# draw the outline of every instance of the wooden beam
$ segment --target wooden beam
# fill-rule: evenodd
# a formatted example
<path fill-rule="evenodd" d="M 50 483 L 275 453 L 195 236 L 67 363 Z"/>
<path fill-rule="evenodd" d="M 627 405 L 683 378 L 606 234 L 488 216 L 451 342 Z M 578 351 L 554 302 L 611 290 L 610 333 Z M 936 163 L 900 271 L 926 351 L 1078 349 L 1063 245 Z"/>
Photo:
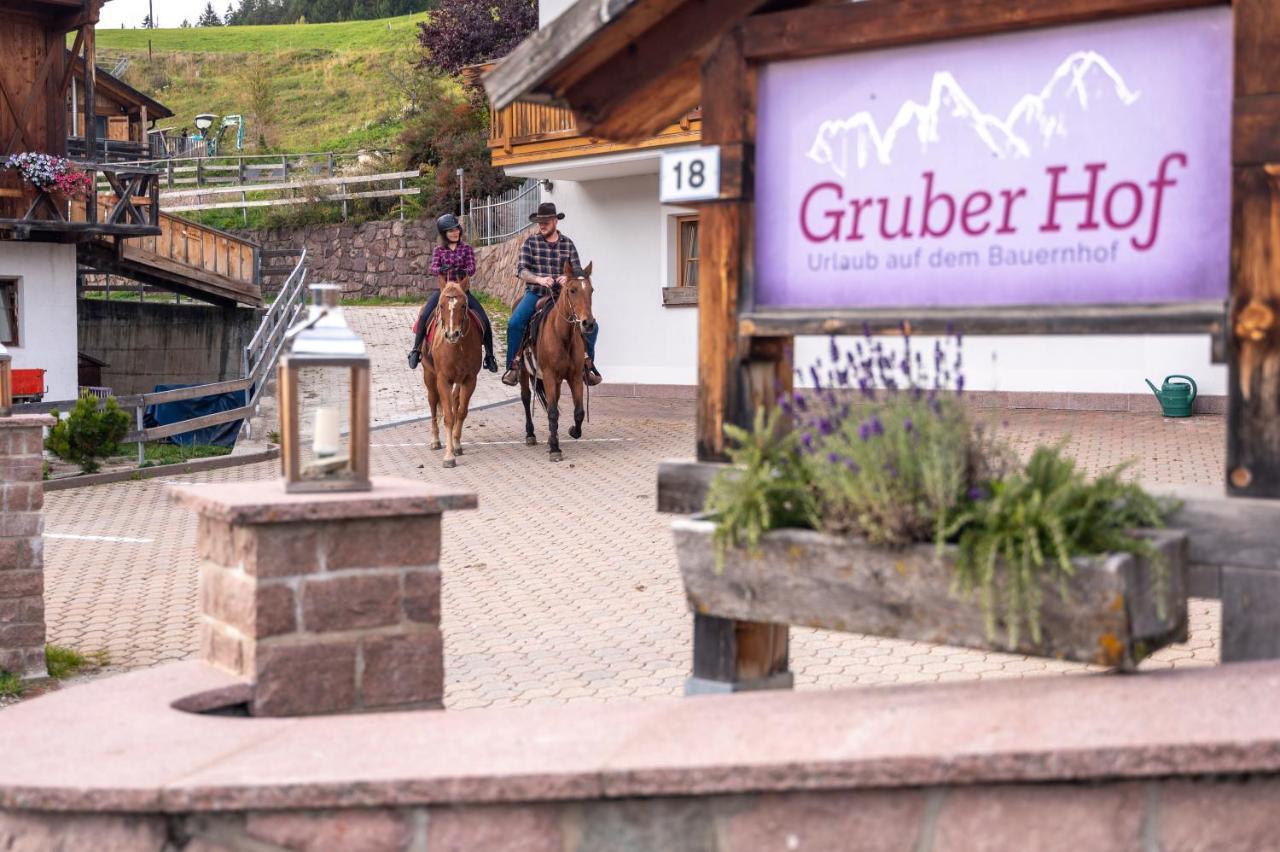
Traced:
<path fill-rule="evenodd" d="M 873 334 L 900 334 L 904 321 L 913 334 L 939 334 L 961 332 L 967 334 L 1023 335 L 1030 334 L 1221 334 L 1226 318 L 1226 307 L 1221 301 L 1159 305 L 1092 305 L 1040 307 L 904 308 L 790 310 L 762 309 L 743 313 L 740 318 L 739 334 L 755 336 L 860 335 L 869 330 Z"/>
<path fill-rule="evenodd" d="M 867 0 L 861 2 L 809 7 L 750 18 L 745 23 L 745 53 L 749 60 L 762 61 L 802 58 L 945 39 L 1223 4 L 1225 0 L 1021 0 L 1015 3 L 986 0 Z"/>
<path fill-rule="evenodd" d="M 703 0 L 703 2 L 681 4 L 646 31 L 632 39 L 625 49 L 610 57 L 605 66 L 564 89 L 563 96 L 596 135 L 619 140 L 642 138 L 675 121 L 699 103 L 698 76 L 699 56 L 733 25 L 763 5 L 767 0 Z M 634 135 L 619 136 L 621 127 L 627 127 Z"/>
<path fill-rule="evenodd" d="M 695 53 L 658 76 L 641 76 L 638 83 L 633 80 L 629 86 L 615 92 L 612 100 L 584 102 L 586 111 L 576 110 L 581 97 L 574 89 L 566 93 L 566 100 L 574 105 L 580 132 L 615 142 L 634 143 L 652 137 L 697 106 L 701 98 L 699 75 L 702 58 Z M 602 73 L 591 79 L 612 78 L 612 74 Z"/>
<path fill-rule="evenodd" d="M 1259 154 L 1268 154 L 1274 143 L 1238 143 L 1234 153 L 1233 196 L 1233 230 L 1228 355 L 1229 359 L 1227 477 L 1230 494 L 1280 498 L 1280 165 L 1258 165 L 1253 162 Z M 1280 12 L 1272 0 L 1239 0 L 1235 5 L 1235 115 L 1249 115 L 1248 131 L 1254 139 L 1280 136 L 1280 111 L 1274 107 L 1280 100 L 1280 60 L 1276 46 L 1280 41 Z"/>

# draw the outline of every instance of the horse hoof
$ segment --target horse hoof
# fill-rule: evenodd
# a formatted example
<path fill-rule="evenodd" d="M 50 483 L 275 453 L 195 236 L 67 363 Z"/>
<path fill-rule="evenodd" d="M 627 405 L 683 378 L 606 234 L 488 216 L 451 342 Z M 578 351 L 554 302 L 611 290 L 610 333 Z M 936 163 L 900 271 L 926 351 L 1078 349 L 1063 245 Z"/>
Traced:
<path fill-rule="evenodd" d="M 537 441 L 536 437 L 531 435 L 532 436 L 527 436 L 525 442 L 527 446 L 532 446 L 537 445 L 538 441 Z"/>
<path fill-rule="evenodd" d="M 560 462 L 563 460 L 563 456 L 562 452 L 557 451 L 549 453 L 549 458 L 551 462 Z"/>
<path fill-rule="evenodd" d="M 582 430 L 577 427 L 573 427 L 568 430 L 569 436 L 575 440 L 581 438 L 582 434 Z"/>
<path fill-rule="evenodd" d="M 455 459 L 445 459 L 442 464 L 444 468 L 455 468 L 457 463 Z"/>
<path fill-rule="evenodd" d="M 442 442 L 436 441 L 431 443 L 429 448 L 432 450 L 438 450 L 442 449 Z"/>

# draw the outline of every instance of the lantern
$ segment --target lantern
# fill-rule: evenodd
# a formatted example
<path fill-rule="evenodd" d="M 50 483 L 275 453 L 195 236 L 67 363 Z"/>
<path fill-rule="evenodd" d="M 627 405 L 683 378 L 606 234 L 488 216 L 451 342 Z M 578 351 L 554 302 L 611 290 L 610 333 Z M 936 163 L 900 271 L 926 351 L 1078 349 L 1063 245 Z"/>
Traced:
<path fill-rule="evenodd" d="M 370 362 L 363 341 L 348 327 L 338 301 L 340 289 L 336 284 L 311 285 L 313 300 L 307 318 L 289 331 L 290 349 L 280 360 L 278 378 L 282 473 L 287 492 L 352 491 L 369 490 Z"/>
<path fill-rule="evenodd" d="M 0 343 L 0 417 L 7 417 L 12 415 L 13 398 L 12 387 L 12 371 L 11 356 L 4 346 Z"/>

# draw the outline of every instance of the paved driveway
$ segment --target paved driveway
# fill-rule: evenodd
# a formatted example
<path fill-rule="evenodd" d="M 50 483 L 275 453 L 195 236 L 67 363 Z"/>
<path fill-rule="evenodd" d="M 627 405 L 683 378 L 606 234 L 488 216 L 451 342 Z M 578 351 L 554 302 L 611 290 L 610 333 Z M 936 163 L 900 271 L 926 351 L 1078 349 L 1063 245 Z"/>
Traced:
<path fill-rule="evenodd" d="M 444 620 L 447 680 L 445 704 L 454 709 L 545 702 L 628 700 L 678 693 L 688 669 L 690 625 L 665 517 L 654 512 L 654 478 L 659 459 L 692 454 L 692 406 L 687 403 L 597 398 L 583 442 L 564 441 L 565 462 L 548 464 L 545 444 L 525 448 L 519 403 L 477 412 L 467 426 L 468 452 L 453 471 L 439 468 L 439 453 L 426 449 L 427 426 L 419 421 L 376 430 L 372 461 L 376 473 L 465 485 L 480 493 L 481 509 L 448 515 L 444 529 Z M 136 667 L 185 658 L 195 653 L 196 596 L 195 517 L 169 504 L 163 482 L 151 480 L 48 494 L 47 597 L 51 641 L 87 650 L 106 648 L 120 667 Z M 1223 420 L 1207 417 L 1180 422 L 1126 414 L 1018 411 L 997 415 L 997 425 L 1022 449 L 1071 434 L 1071 450 L 1090 470 L 1103 470 L 1133 456 L 1139 459 L 1136 471 L 1148 484 L 1217 483 L 1223 466 Z M 1084 666 L 875 638 L 798 629 L 793 632 L 792 665 L 799 688 L 1085 672 Z M 1194 601 L 1191 642 L 1162 652 L 1145 664 L 1150 668 L 1210 664 L 1217 660 L 1218 610 L 1216 602 Z M 275 465 L 264 464 L 184 477 L 180 481 L 256 480 L 275 477 Z M 374 382 L 402 382 L 384 369 Z M 407 401 L 404 410 L 386 423 L 416 413 Z M 502 395 L 488 375 L 487 394 Z"/>

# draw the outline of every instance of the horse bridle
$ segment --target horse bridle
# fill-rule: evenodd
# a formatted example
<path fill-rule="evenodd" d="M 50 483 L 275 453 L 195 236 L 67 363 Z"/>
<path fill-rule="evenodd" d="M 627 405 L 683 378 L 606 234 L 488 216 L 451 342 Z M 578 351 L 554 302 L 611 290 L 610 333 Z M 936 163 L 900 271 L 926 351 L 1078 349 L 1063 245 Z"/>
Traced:
<path fill-rule="evenodd" d="M 448 336 L 448 330 L 443 328 L 443 321 L 442 324 L 441 334 L 445 341 L 451 345 L 458 345 L 466 336 L 469 330 L 470 310 L 469 304 L 464 289 L 463 306 L 464 314 L 461 327 L 456 340 L 450 340 Z M 441 300 L 445 299 L 442 290 Z M 460 283 L 458 282 L 446 282 L 446 284 L 451 283 Z"/>
<path fill-rule="evenodd" d="M 576 311 L 571 315 L 567 314 L 562 310 L 560 313 L 563 319 L 571 325 L 577 325 L 580 329 L 584 320 L 577 316 Z M 581 282 L 588 279 L 584 276 L 579 276 L 572 279 Z M 563 285 L 559 295 L 566 295 Z M 566 304 L 570 301 L 566 296 L 565 300 Z M 560 300 L 558 296 L 555 302 L 559 303 Z"/>

